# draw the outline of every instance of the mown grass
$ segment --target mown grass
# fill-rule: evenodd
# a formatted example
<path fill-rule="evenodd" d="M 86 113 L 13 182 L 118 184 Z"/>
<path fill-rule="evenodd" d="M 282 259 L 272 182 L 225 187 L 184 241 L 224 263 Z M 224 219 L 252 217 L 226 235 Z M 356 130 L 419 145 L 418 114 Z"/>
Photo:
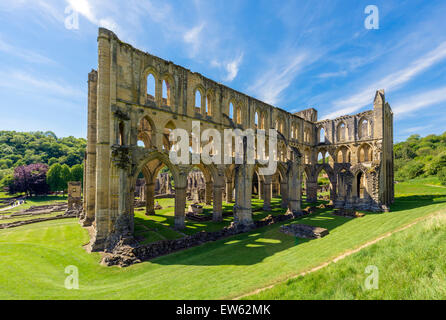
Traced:
<path fill-rule="evenodd" d="M 203 221 L 197 222 L 186 219 L 185 229 L 178 231 L 174 230 L 174 199 L 171 198 L 167 199 L 156 199 L 163 209 L 155 211 L 155 215 L 145 215 L 145 208 L 139 208 L 135 209 L 135 236 L 146 238 L 141 242 L 146 244 L 166 239 L 176 239 L 203 231 L 211 232 L 219 230 L 226 226 L 229 226 L 233 220 L 232 214 L 234 203 L 223 203 L 223 212 L 227 213 L 231 213 L 231 215 L 223 217 L 223 221 L 217 223 L 212 221 Z M 262 211 L 255 211 L 253 214 L 253 220 L 261 220 L 269 214 L 275 215 L 282 214 L 287 210 L 280 208 L 281 198 L 272 198 L 271 205 L 272 210 L 270 212 Z M 263 208 L 263 200 L 252 198 L 252 205 L 254 211 Z M 211 217 L 213 208 L 211 205 L 204 205 L 203 215 Z"/>
<path fill-rule="evenodd" d="M 336 263 L 310 274 L 293 279 L 254 295 L 244 298 L 248 299 L 372 299 L 446 299 L 446 212 L 434 216 L 410 228 L 395 234 Z M 368 266 L 377 267 L 377 277 L 376 288 L 370 287 L 371 279 L 371 271 L 367 271 Z"/>
<path fill-rule="evenodd" d="M 66 203 L 67 201 L 67 196 L 62 196 L 48 195 L 46 196 L 36 196 L 27 198 L 25 203 L 13 208 L 6 211 L 1 211 L 0 214 L 9 214 L 17 212 L 28 209 L 32 206 L 38 206 L 49 205 L 59 203 Z"/>
<path fill-rule="evenodd" d="M 390 213 L 368 214 L 364 218 L 350 219 L 333 215 L 328 211 L 313 214 L 304 218 L 305 222 L 328 228 L 331 234 L 321 239 L 313 240 L 296 239 L 279 232 L 279 225 L 273 225 L 244 234 L 195 247 L 123 269 L 98 265 L 101 257 L 98 253 L 88 254 L 81 246 L 89 241 L 87 231 L 81 228 L 75 219 L 70 219 L 46 222 L 0 231 L 0 299 L 208 299 L 215 299 L 236 297 L 262 287 L 280 282 L 316 266 L 381 235 L 421 218 L 439 211 L 444 211 L 446 207 L 446 189 L 406 183 L 397 184 L 398 198 Z M 68 290 L 64 288 L 65 266 L 74 265 L 79 269 L 79 290 Z M 415 256 L 412 261 L 417 262 Z"/>

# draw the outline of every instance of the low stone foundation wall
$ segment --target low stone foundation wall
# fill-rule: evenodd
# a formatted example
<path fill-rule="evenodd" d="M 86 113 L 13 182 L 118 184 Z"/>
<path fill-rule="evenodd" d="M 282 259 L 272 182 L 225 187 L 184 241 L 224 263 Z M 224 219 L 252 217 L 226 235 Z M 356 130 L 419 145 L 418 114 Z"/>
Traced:
<path fill-rule="evenodd" d="M 0 229 L 5 229 L 22 226 L 24 225 L 46 221 L 63 219 L 70 218 L 75 218 L 77 214 L 65 214 L 63 215 L 59 215 L 54 217 L 40 218 L 32 219 L 23 221 L 19 221 L 8 223 L 6 223 L 0 224 Z"/>
<path fill-rule="evenodd" d="M 290 224 L 292 225 L 282 226 L 280 227 L 280 231 L 288 235 L 290 235 L 296 237 L 310 239 L 314 239 L 321 238 L 325 236 L 329 233 L 327 229 L 303 224 Z"/>
<path fill-rule="evenodd" d="M 307 214 L 303 212 L 298 214 L 286 213 L 288 214 L 275 216 L 269 215 L 261 220 L 255 221 L 253 226 L 242 228 L 235 227 L 234 224 L 221 230 L 214 232 L 200 232 L 180 239 L 170 240 L 164 240 L 145 245 L 140 245 L 133 239 L 128 238 L 120 240 L 112 252 L 106 252 L 104 257 L 102 263 L 108 266 L 117 265 L 122 267 L 148 260 L 164 255 L 203 244 L 207 242 L 214 241 L 253 230 L 259 228 L 269 225 L 293 219 Z"/>

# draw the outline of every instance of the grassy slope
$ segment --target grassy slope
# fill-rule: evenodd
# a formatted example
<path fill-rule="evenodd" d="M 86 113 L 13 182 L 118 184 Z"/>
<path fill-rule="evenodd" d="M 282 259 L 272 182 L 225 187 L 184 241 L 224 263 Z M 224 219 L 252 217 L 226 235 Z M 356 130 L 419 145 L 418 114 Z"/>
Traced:
<path fill-rule="evenodd" d="M 245 298 L 249 299 L 405 299 L 446 299 L 446 213 L 442 213 L 411 227 L 358 252 L 336 263 L 308 275 L 289 280 L 272 288 Z M 378 289 L 366 290 L 365 282 L 370 273 L 365 273 L 366 267 L 370 265 L 376 266 L 379 271 Z"/>
<path fill-rule="evenodd" d="M 399 196 L 390 213 L 369 214 L 363 218 L 355 219 L 334 216 L 327 212 L 314 214 L 303 219 L 307 223 L 329 228 L 331 233 L 326 237 L 316 240 L 298 240 L 280 233 L 277 224 L 249 233 L 207 244 L 123 269 L 102 267 L 98 264 L 99 254 L 86 254 L 81 245 L 88 242 L 87 232 L 78 225 L 75 219 L 47 222 L 0 231 L 0 299 L 39 298 L 91 298 L 172 299 L 214 299 L 237 296 L 282 280 L 318 265 L 346 251 L 419 218 L 446 209 L 446 189 L 411 183 L 397 184 Z M 64 285 L 64 267 L 75 264 L 79 268 L 80 290 L 65 290 Z"/>

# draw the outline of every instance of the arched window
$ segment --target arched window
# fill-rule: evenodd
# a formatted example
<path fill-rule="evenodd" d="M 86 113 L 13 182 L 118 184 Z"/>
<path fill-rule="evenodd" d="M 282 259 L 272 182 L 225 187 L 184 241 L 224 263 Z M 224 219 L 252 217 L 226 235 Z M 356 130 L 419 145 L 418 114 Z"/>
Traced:
<path fill-rule="evenodd" d="M 259 119 L 258 112 L 255 112 L 255 118 L 254 120 L 255 124 L 255 128 L 259 128 Z"/>
<path fill-rule="evenodd" d="M 358 129 L 358 133 L 359 139 L 361 139 L 369 137 L 369 121 L 368 123 L 367 119 L 361 119 L 359 125 Z"/>
<path fill-rule="evenodd" d="M 125 146 L 124 131 L 124 126 L 123 122 L 120 122 L 119 125 L 119 145 L 123 146 L 124 144 Z"/>
<path fill-rule="evenodd" d="M 357 189 L 356 187 L 357 193 L 357 197 L 361 199 L 362 199 L 365 197 L 366 191 L 366 180 L 364 174 L 360 171 L 357 176 L 356 182 L 357 184 Z"/>
<path fill-rule="evenodd" d="M 338 141 L 344 141 L 346 138 L 346 126 L 344 122 L 341 122 L 337 127 L 337 137 Z"/>
<path fill-rule="evenodd" d="M 229 107 L 229 113 L 228 115 L 230 119 L 233 119 L 234 117 L 234 107 L 232 102 L 230 102 Z"/>
<path fill-rule="evenodd" d="M 206 104 L 206 114 L 209 116 L 213 115 L 212 114 L 212 98 L 210 94 L 207 95 Z"/>
<path fill-rule="evenodd" d="M 325 129 L 323 128 L 321 128 L 319 132 L 319 142 L 321 143 L 325 143 Z"/>
<path fill-rule="evenodd" d="M 155 81 L 155 77 L 151 74 L 149 74 L 147 78 L 147 96 L 148 100 L 155 101 Z"/>
<path fill-rule="evenodd" d="M 195 108 L 199 109 L 200 111 L 201 109 L 202 104 L 201 106 L 202 101 L 201 94 L 200 90 L 197 89 L 195 92 Z"/>
<path fill-rule="evenodd" d="M 171 87 L 168 81 L 167 80 L 163 80 L 162 89 L 162 91 L 163 105 L 170 106 L 171 106 Z"/>
<path fill-rule="evenodd" d="M 292 139 L 296 138 L 294 136 L 294 124 L 292 124 L 291 127 L 291 139 Z"/>

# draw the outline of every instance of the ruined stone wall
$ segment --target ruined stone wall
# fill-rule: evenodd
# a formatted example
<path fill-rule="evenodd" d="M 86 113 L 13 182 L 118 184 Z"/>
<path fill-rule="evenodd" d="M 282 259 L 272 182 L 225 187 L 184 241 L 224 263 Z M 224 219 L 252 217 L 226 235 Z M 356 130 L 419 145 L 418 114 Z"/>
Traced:
<path fill-rule="evenodd" d="M 384 93 L 379 91 L 375 98 L 374 109 L 356 115 L 340 117 L 333 120 L 318 121 L 316 109 L 311 109 L 292 114 L 227 87 L 190 70 L 137 49 L 120 41 L 112 31 L 100 28 L 98 38 L 98 70 L 89 73 L 88 112 L 88 139 L 86 165 L 86 193 L 84 225 L 95 225 L 95 236 L 92 240 L 92 250 L 101 250 L 117 241 L 121 236 L 133 234 L 133 198 L 137 178 L 141 171 L 146 181 L 145 196 L 148 214 L 153 213 L 156 178 L 164 165 L 169 168 L 175 183 L 175 225 L 179 228 L 184 227 L 186 197 L 189 173 L 194 166 L 190 165 L 173 166 L 168 155 L 171 146 L 168 137 L 170 130 L 181 127 L 191 133 L 192 121 L 200 121 L 201 130 L 216 129 L 221 133 L 228 128 L 276 129 L 278 133 L 278 169 L 276 178 L 260 177 L 259 193 L 265 202 L 264 208 L 269 208 L 273 182 L 282 195 L 282 205 L 294 212 L 300 210 L 302 176 L 305 171 L 307 200 L 315 201 L 317 193 L 317 176 L 322 169 L 326 171 L 331 183 L 330 192 L 331 200 L 341 207 L 356 206 L 376 210 L 393 199 L 393 158 L 390 150 L 392 146 L 391 109 L 385 102 Z M 235 194 L 235 223 L 252 224 L 251 200 L 252 178 L 259 165 L 206 165 L 201 162 L 198 166 L 203 173 L 206 186 L 206 202 L 212 201 L 215 222 L 221 220 L 223 188 L 229 202 Z M 154 78 L 155 92 L 148 92 L 148 80 Z M 360 186 L 355 182 L 362 173 L 365 177 Z M 325 141 L 320 140 L 320 129 L 324 129 Z M 322 162 L 318 161 L 318 153 L 324 154 Z M 346 178 L 339 184 L 341 173 Z M 342 193 L 342 202 L 336 197 Z M 202 98 L 196 105 L 197 95 Z"/>

